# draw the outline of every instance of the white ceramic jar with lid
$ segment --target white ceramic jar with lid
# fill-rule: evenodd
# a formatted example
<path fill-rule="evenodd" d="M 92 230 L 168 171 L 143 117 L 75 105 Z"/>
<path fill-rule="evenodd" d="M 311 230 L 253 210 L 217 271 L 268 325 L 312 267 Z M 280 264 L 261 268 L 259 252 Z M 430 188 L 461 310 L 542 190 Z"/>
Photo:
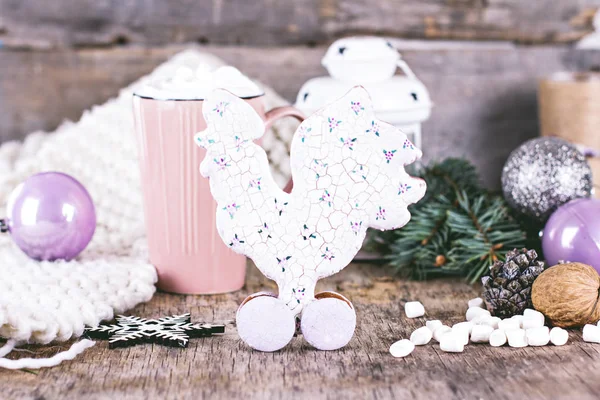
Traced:
<path fill-rule="evenodd" d="M 322 64 L 328 71 L 330 75 L 311 79 L 304 84 L 298 93 L 295 106 L 308 115 L 341 97 L 356 85 L 362 85 L 371 95 L 378 118 L 402 129 L 412 140 L 417 147 L 421 148 L 421 123 L 428 119 L 431 113 L 432 103 L 427 89 L 402 59 L 399 53 L 388 40 L 378 37 L 348 37 L 336 41 L 330 46 L 322 60 Z M 394 75 L 399 67 L 403 75 Z"/>

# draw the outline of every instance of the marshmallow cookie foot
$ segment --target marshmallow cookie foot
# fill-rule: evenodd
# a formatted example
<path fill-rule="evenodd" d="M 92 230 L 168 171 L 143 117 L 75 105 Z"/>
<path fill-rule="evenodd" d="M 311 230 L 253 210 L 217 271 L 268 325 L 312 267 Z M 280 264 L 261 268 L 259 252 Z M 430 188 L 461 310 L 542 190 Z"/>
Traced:
<path fill-rule="evenodd" d="M 244 342 L 254 349 L 265 352 L 271 352 L 279 350 L 288 344 L 294 336 L 296 327 L 295 316 L 285 303 L 273 294 L 269 293 L 259 292 L 247 297 L 238 309 L 236 317 L 236 323 L 239 335 Z"/>
<path fill-rule="evenodd" d="M 336 350 L 343 347 L 350 341 L 353 336 L 356 325 L 356 314 L 353 306 L 350 301 L 340 294 L 333 292 L 321 292 L 316 295 L 314 301 L 306 305 L 302 313 L 301 324 L 302 333 L 307 342 L 319 350 Z"/>

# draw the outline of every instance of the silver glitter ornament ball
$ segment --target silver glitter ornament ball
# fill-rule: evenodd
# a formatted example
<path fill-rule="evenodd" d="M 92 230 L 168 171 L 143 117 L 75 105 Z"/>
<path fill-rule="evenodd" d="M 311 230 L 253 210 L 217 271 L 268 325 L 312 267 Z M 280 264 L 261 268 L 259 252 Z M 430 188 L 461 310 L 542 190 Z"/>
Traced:
<path fill-rule="evenodd" d="M 575 198 L 590 197 L 592 189 L 592 171 L 585 158 L 573 145 L 562 139 L 551 137 L 543 137 L 529 140 L 511 153 L 503 169 L 502 178 L 502 187 L 504 196 L 509 205 L 516 210 L 542 222 L 546 221 L 552 212 L 561 205 Z"/>

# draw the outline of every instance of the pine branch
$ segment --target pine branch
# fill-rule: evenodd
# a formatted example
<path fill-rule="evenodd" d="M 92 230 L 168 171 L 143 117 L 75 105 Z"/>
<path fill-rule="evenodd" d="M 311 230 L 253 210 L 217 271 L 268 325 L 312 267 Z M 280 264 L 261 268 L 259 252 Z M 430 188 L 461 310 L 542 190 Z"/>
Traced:
<path fill-rule="evenodd" d="M 475 167 L 464 159 L 447 159 L 423 169 L 416 175 L 426 180 L 428 188 L 425 198 L 410 208 L 412 215 L 411 222 L 401 229 L 385 233 L 379 232 L 371 232 L 367 248 L 378 250 L 391 265 L 395 266 L 399 273 L 417 279 L 425 279 L 437 276 L 463 276 L 471 282 L 478 280 L 495 260 L 503 260 L 507 252 L 513 248 L 519 248 L 524 246 L 526 234 L 510 214 L 509 210 L 502 197 L 490 193 L 480 185 Z"/>
<path fill-rule="evenodd" d="M 457 211 L 451 212 L 448 222 L 451 227 L 460 237 L 452 243 L 453 247 L 448 256 L 454 263 L 471 267 L 464 271 L 468 280 L 473 283 L 486 272 L 488 267 L 496 260 L 504 260 L 506 252 L 516 247 L 520 248 L 524 246 L 525 235 L 521 230 L 518 224 L 511 219 L 503 199 L 499 197 L 491 197 L 487 195 L 482 195 L 470 202 L 466 196 L 462 197 L 460 201 L 461 208 Z"/>

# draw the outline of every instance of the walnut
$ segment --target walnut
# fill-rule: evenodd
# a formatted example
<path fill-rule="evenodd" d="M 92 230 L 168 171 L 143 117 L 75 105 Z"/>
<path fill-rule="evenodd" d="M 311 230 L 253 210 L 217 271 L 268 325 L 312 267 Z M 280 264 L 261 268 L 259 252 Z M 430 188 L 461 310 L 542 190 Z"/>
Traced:
<path fill-rule="evenodd" d="M 595 269 L 590 266 L 580 263 L 567 263 L 554 266 L 541 273 L 534 282 L 532 288 L 532 299 L 535 309 L 543 313 L 555 326 L 564 327 L 571 327 L 582 326 L 588 323 L 596 323 L 600 318 L 599 290 L 600 286 L 600 277 Z"/>

